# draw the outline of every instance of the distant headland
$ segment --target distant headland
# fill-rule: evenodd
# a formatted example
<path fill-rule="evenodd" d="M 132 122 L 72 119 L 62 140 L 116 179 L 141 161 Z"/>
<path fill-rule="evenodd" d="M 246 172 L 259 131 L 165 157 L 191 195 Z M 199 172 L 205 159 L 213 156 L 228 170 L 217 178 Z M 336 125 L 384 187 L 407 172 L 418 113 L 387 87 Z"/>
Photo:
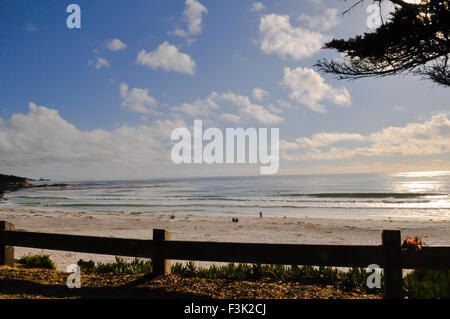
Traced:
<path fill-rule="evenodd" d="M 41 187 L 61 187 L 68 186 L 65 184 L 43 184 L 35 185 L 30 183 L 30 181 L 51 181 L 47 179 L 42 179 L 36 180 L 12 175 L 8 175 L 0 174 L 0 198 L 4 192 L 10 191 L 14 191 L 18 190 L 22 188 Z"/>

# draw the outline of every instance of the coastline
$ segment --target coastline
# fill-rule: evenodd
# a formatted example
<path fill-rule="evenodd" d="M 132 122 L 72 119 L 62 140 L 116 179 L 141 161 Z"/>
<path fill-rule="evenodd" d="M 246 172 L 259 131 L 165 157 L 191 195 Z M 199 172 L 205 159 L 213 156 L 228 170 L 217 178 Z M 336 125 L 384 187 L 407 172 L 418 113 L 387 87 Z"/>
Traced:
<path fill-rule="evenodd" d="M 34 209 L 0 209 L 0 220 L 13 223 L 16 229 L 28 231 L 140 239 L 152 239 L 152 228 L 165 229 L 171 232 L 171 239 L 176 240 L 272 243 L 315 244 L 381 245 L 381 233 L 383 229 L 396 229 L 401 230 L 403 239 L 407 236 L 420 236 L 427 245 L 450 246 L 450 221 L 429 221 L 387 218 L 383 220 L 376 220 L 286 217 L 260 217 L 239 216 L 239 222 L 234 223 L 231 216 L 203 216 L 198 214 L 176 215 L 172 220 L 169 214 L 147 213 L 113 213 L 42 211 Z M 58 270 L 65 271 L 67 265 L 75 263 L 80 259 L 91 260 L 98 262 L 109 262 L 114 260 L 114 256 L 15 247 L 15 258 L 19 258 L 29 253 L 42 253 L 49 254 L 56 263 Z"/>

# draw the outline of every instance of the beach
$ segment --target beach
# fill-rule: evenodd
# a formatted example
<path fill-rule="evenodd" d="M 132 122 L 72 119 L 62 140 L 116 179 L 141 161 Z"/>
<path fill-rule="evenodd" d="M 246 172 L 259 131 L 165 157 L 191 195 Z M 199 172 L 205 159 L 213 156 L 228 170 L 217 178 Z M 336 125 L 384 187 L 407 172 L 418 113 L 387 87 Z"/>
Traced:
<path fill-rule="evenodd" d="M 53 211 L 23 208 L 25 209 L 0 209 L 0 220 L 12 223 L 19 230 L 38 232 L 140 239 L 152 239 L 152 229 L 164 229 L 169 231 L 173 240 L 213 241 L 230 242 L 266 243 L 360 245 L 381 245 L 381 233 L 383 229 L 401 230 L 402 240 L 407 236 L 420 236 L 427 245 L 450 246 L 450 220 L 430 220 L 388 217 L 384 219 L 320 218 L 285 216 L 281 217 L 259 217 L 258 212 L 253 216 L 238 216 L 239 222 L 232 222 L 232 216 L 206 216 L 198 214 L 175 214 L 173 219 L 170 214 L 133 212 L 129 213 L 113 212 L 109 213 L 80 211 L 74 212 Z M 49 254 L 59 270 L 65 271 L 67 265 L 76 263 L 80 259 L 107 262 L 114 260 L 114 256 L 15 247 L 15 259 L 30 253 L 35 254 L 40 253 Z"/>

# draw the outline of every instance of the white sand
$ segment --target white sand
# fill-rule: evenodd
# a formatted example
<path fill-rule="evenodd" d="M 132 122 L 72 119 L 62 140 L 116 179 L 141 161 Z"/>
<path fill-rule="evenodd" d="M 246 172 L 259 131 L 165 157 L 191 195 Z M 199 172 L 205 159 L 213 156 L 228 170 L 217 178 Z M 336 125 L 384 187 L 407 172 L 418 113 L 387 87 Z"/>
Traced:
<path fill-rule="evenodd" d="M 217 241 L 236 242 L 311 244 L 332 244 L 377 245 L 381 244 L 381 233 L 383 229 L 397 229 L 402 231 L 402 237 L 420 235 L 427 245 L 441 245 L 450 246 L 450 221 L 426 221 L 399 219 L 372 220 L 289 218 L 263 217 L 265 218 L 239 216 L 239 223 L 233 223 L 230 217 L 217 217 L 194 215 L 177 215 L 174 219 L 170 219 L 168 214 L 132 213 L 95 213 L 81 212 L 77 213 L 57 212 L 48 212 L 33 210 L 0 210 L 0 220 L 15 224 L 15 228 L 28 231 L 127 238 L 146 239 L 152 239 L 152 228 L 165 229 L 171 232 L 172 239 L 177 240 Z M 98 255 L 15 247 L 15 257 L 18 258 L 29 253 L 41 253 L 50 254 L 52 259 L 57 263 L 59 270 L 65 270 L 68 265 L 77 262 L 80 258 L 100 262 L 114 261 L 114 256 Z"/>

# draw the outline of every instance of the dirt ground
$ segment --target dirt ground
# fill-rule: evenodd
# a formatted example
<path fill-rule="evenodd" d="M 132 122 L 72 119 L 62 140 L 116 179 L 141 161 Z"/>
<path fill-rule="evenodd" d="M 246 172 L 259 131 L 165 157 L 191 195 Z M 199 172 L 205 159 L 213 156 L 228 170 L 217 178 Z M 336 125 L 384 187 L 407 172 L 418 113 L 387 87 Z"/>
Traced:
<path fill-rule="evenodd" d="M 357 289 L 350 291 L 344 291 L 338 287 L 332 286 L 303 285 L 295 282 L 267 281 L 262 280 L 254 281 L 239 281 L 212 279 L 186 278 L 175 275 L 152 277 L 148 275 L 112 275 L 81 274 L 81 288 L 75 288 L 69 289 L 66 284 L 68 273 L 44 269 L 27 269 L 16 267 L 0 266 L 0 299 L 91 299 L 104 298 L 137 299 L 216 299 L 381 299 L 381 294 L 367 294 L 363 291 Z"/>

